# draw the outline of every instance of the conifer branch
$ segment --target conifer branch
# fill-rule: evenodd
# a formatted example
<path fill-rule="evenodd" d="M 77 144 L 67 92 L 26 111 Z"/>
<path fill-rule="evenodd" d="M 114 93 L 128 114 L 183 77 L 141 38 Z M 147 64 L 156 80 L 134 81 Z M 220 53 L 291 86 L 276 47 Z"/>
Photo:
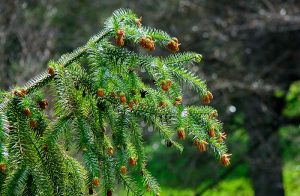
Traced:
<path fill-rule="evenodd" d="M 129 9 L 118 9 L 112 16 L 106 20 L 104 30 L 94 36 L 83 46 L 68 54 L 63 55 L 58 61 L 49 61 L 48 70 L 32 79 L 21 88 L 17 87 L 11 92 L 1 92 L 0 97 L 1 102 L 0 109 L 0 195 L 68 195 L 93 194 L 98 186 L 105 195 L 112 195 L 117 182 L 121 181 L 127 190 L 137 195 L 147 192 L 159 194 L 160 190 L 157 181 L 146 168 L 147 157 L 144 151 L 143 133 L 139 123 L 144 122 L 148 126 L 153 126 L 164 140 L 167 147 L 174 147 L 183 151 L 180 141 L 190 137 L 200 152 L 204 152 L 207 148 L 212 151 L 225 167 L 231 163 L 225 143 L 226 135 L 222 129 L 222 124 L 217 118 L 217 111 L 210 106 L 187 106 L 183 104 L 183 95 L 182 84 L 187 84 L 199 95 L 203 104 L 209 104 L 214 97 L 208 90 L 205 82 L 188 70 L 188 64 L 193 63 L 199 63 L 203 56 L 194 52 L 177 53 L 165 58 L 142 54 L 128 50 L 127 44 L 139 45 L 149 51 L 153 51 L 159 45 L 173 52 L 178 52 L 180 44 L 177 38 L 173 38 L 163 31 L 153 28 L 141 26 L 141 20 Z M 41 90 L 48 84 L 54 97 L 54 117 L 49 117 L 44 111 L 49 105 Z M 142 70 L 146 71 L 149 77 L 154 80 L 152 87 L 144 83 L 139 74 Z M 69 149 L 76 150 L 83 158 L 82 164 L 69 155 Z"/>

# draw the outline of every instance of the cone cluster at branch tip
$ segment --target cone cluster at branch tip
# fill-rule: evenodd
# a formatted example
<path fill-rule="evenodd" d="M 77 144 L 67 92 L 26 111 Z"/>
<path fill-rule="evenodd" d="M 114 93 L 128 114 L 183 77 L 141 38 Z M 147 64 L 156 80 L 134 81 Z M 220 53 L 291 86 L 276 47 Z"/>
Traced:
<path fill-rule="evenodd" d="M 155 44 L 151 36 L 148 35 L 144 37 L 141 37 L 139 42 L 142 47 L 150 51 L 154 51 L 155 49 Z M 181 45 L 176 37 L 174 37 L 167 43 L 166 48 L 173 52 L 178 52 L 179 50 L 179 46 Z M 118 46 L 124 46 L 125 40 L 125 33 L 123 29 L 118 29 L 116 33 L 115 40 L 115 41 Z M 136 25 L 140 28 L 142 25 L 142 17 L 135 19 L 135 21 Z"/>

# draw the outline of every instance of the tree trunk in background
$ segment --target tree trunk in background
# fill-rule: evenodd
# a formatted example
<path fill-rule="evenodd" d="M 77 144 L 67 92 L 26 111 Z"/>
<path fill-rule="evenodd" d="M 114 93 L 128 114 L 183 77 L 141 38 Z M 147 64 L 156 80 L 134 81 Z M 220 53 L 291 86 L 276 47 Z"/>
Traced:
<path fill-rule="evenodd" d="M 255 192 L 255 195 L 260 196 L 272 195 L 273 196 L 280 196 L 284 195 L 283 179 L 282 174 L 282 164 L 280 148 L 280 139 L 278 134 L 279 124 L 280 126 L 279 119 L 280 114 L 276 108 L 280 108 L 278 103 L 272 103 L 275 99 L 262 100 L 258 95 L 248 95 L 250 96 L 245 96 L 243 108 L 246 113 L 246 119 L 250 119 L 246 125 L 249 134 L 250 146 L 250 151 L 253 147 L 254 149 L 250 155 L 249 153 L 250 174 Z M 264 102 L 265 100 L 268 105 L 267 106 Z"/>
<path fill-rule="evenodd" d="M 11 57 L 15 58 L 17 57 L 12 55 L 19 53 L 19 50 L 15 51 L 13 46 L 13 42 L 17 42 L 16 37 L 15 35 L 14 38 L 10 28 L 8 28 L 11 21 L 11 17 L 13 14 L 15 9 L 15 5 L 14 1 L 8 1 L 8 2 L 1 4 L 0 5 L 0 10 L 1 14 L 0 21 L 0 89 L 4 89 L 7 90 L 10 85 L 11 79 L 9 75 L 9 71 L 10 69 L 9 64 L 9 60 Z M 19 44 L 16 45 L 19 46 Z"/>
<path fill-rule="evenodd" d="M 278 131 L 280 127 L 284 126 L 284 118 L 281 111 L 284 107 L 284 98 L 280 99 L 275 97 L 274 93 L 276 89 L 280 89 L 284 92 L 288 92 L 289 85 L 300 78 L 299 53 L 299 48 L 300 37 L 299 30 L 293 31 L 288 30 L 283 32 L 267 32 L 260 37 L 249 39 L 245 46 L 248 47 L 254 46 L 252 49 L 253 53 L 246 58 L 244 62 L 252 61 L 248 66 L 250 71 L 256 76 L 252 78 L 253 84 L 257 83 L 257 86 L 268 84 L 273 87 L 271 91 L 263 90 L 254 94 L 248 94 L 243 96 L 241 100 L 243 108 L 247 120 L 245 125 L 249 135 L 250 145 L 249 149 L 256 148 L 249 156 L 250 168 L 250 174 L 255 192 L 255 195 L 260 196 L 271 195 L 280 196 L 284 194 L 282 163 L 282 158 L 280 146 L 280 139 Z"/>
<path fill-rule="evenodd" d="M 51 3 L 42 2 L 34 0 L 34 1 L 11 0 L 1 4 L 0 5 L 0 11 L 1 15 L 0 20 L 0 89 L 8 90 L 11 87 L 24 84 L 27 81 L 33 76 L 45 69 L 45 64 L 54 54 L 55 42 L 57 30 L 55 26 L 51 26 L 51 18 L 49 15 L 49 7 L 51 7 Z"/>

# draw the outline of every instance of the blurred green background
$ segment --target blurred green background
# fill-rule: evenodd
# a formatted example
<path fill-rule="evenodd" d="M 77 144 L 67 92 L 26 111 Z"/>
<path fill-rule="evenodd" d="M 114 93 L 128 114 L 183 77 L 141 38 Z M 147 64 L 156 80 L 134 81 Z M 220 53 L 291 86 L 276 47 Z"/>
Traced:
<path fill-rule="evenodd" d="M 111 0 L 26 0 L 0 0 L 0 89 L 8 90 L 15 85 L 20 85 L 46 68 L 48 59 L 56 59 L 65 52 L 69 52 L 85 43 L 88 38 L 100 30 L 105 19 L 117 8 L 130 8 L 143 17 L 143 24 L 162 29 L 179 38 L 181 44 L 181 51 L 195 51 L 205 56 L 201 64 L 192 66 L 192 70 L 206 81 L 215 98 L 212 105 L 219 110 L 220 119 L 224 121 L 225 129 L 228 134 L 229 151 L 233 154 L 231 167 L 223 168 L 210 153 L 201 154 L 187 142 L 183 154 L 163 145 L 158 134 L 152 132 L 152 127 L 146 127 L 144 136 L 149 158 L 148 166 L 161 185 L 163 191 L 161 195 L 171 196 L 214 195 L 300 195 L 300 113 L 300 2 L 295 0 L 183 0 L 154 0 L 150 1 L 140 0 L 131 1 Z M 199 98 L 188 91 L 184 97 L 184 104 L 199 104 Z M 164 49 L 157 49 L 153 55 L 168 55 Z M 127 195 L 120 189 L 119 195 Z"/>

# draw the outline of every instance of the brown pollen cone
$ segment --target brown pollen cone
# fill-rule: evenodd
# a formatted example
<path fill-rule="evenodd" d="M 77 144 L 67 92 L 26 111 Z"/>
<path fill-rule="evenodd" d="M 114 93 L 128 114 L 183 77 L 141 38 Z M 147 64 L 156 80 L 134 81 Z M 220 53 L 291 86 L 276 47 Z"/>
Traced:
<path fill-rule="evenodd" d="M 206 150 L 206 145 L 209 144 L 205 141 L 200 141 L 198 147 L 199 151 L 201 152 L 205 152 Z"/>
<path fill-rule="evenodd" d="M 211 101 L 213 98 L 213 96 L 211 92 L 209 91 L 208 90 L 207 95 Z"/>
<path fill-rule="evenodd" d="M 97 187 L 98 186 L 100 185 L 100 179 L 98 177 L 94 177 L 92 181 L 92 184 Z"/>
<path fill-rule="evenodd" d="M 171 51 L 174 52 L 178 52 L 179 50 L 180 43 L 179 43 L 177 38 L 172 38 L 171 42 L 170 40 L 166 47 Z"/>
<path fill-rule="evenodd" d="M 150 51 L 151 51 L 155 50 L 155 46 L 154 42 L 150 36 L 146 36 L 148 37 L 142 37 L 139 42 L 142 47 Z"/>
<path fill-rule="evenodd" d="M 209 118 L 210 119 L 217 118 L 218 116 L 218 112 L 216 111 L 212 111 L 211 113 L 210 111 Z"/>
<path fill-rule="evenodd" d="M 113 147 L 109 147 L 107 151 L 109 156 L 113 156 L 114 152 Z"/>
<path fill-rule="evenodd" d="M 193 144 L 198 147 L 200 143 L 201 142 L 197 139 L 195 139 Z"/>
<path fill-rule="evenodd" d="M 137 162 L 137 159 L 134 157 L 130 157 L 129 160 L 129 164 L 132 166 L 136 166 Z"/>
<path fill-rule="evenodd" d="M 179 96 L 175 98 L 174 106 L 176 106 L 182 104 L 182 96 Z"/>
<path fill-rule="evenodd" d="M 124 36 L 125 34 L 124 30 L 122 29 L 118 29 L 117 32 L 117 36 Z"/>
<path fill-rule="evenodd" d="M 31 112 L 29 108 L 25 108 L 23 111 L 23 114 L 26 116 L 31 116 L 32 113 Z"/>
<path fill-rule="evenodd" d="M 56 75 L 55 74 L 55 69 L 52 67 L 48 67 L 48 71 L 47 69 L 49 75 L 52 76 Z"/>
<path fill-rule="evenodd" d="M 126 103 L 127 100 L 125 94 L 124 93 L 120 93 L 120 95 L 119 99 L 122 104 L 125 103 Z"/>
<path fill-rule="evenodd" d="M 205 104 L 209 104 L 211 101 L 207 95 L 206 95 L 202 97 L 202 103 Z"/>
<path fill-rule="evenodd" d="M 185 138 L 186 137 L 184 128 L 178 128 L 177 133 L 178 137 L 180 140 L 184 140 Z"/>
<path fill-rule="evenodd" d="M 38 103 L 40 108 L 44 110 L 45 109 L 48 107 L 48 102 L 45 98 L 44 100 L 42 100 Z"/>
<path fill-rule="evenodd" d="M 160 107 L 163 108 L 167 107 L 167 103 L 165 101 L 161 101 L 159 104 Z"/>
<path fill-rule="evenodd" d="M 208 90 L 207 94 L 202 97 L 202 100 L 203 104 L 208 104 L 212 101 L 213 97 L 212 93 L 209 91 Z"/>
<path fill-rule="evenodd" d="M 128 108 L 132 110 L 135 104 L 133 100 L 130 100 L 128 104 Z"/>
<path fill-rule="evenodd" d="M 122 35 L 121 37 L 117 37 L 116 40 L 115 40 L 117 45 L 120 46 L 124 46 L 125 43 L 124 38 Z"/>
<path fill-rule="evenodd" d="M 182 101 L 182 96 L 179 96 L 175 98 L 175 100 L 181 103 Z"/>
<path fill-rule="evenodd" d="M 35 120 L 30 120 L 30 124 L 29 122 L 31 128 L 33 129 L 37 128 L 38 124 L 39 123 Z"/>
<path fill-rule="evenodd" d="M 127 170 L 126 166 L 122 166 L 120 169 L 120 171 L 122 174 L 126 174 L 127 172 Z"/>
<path fill-rule="evenodd" d="M 125 33 L 123 29 L 118 29 L 117 32 L 116 40 L 116 44 L 120 46 L 123 46 L 124 44 Z"/>
<path fill-rule="evenodd" d="M 221 157 L 221 164 L 226 167 L 227 166 L 231 165 L 230 164 L 230 158 L 231 154 L 223 154 Z"/>
<path fill-rule="evenodd" d="M 23 89 L 20 90 L 20 92 L 21 96 L 25 96 L 28 92 L 28 90 L 23 88 Z"/>
<path fill-rule="evenodd" d="M 162 80 L 161 83 L 161 87 L 163 91 L 168 91 L 170 86 L 169 86 L 165 80 Z"/>
<path fill-rule="evenodd" d="M 222 141 L 226 140 L 227 136 L 225 132 L 222 132 L 218 138 L 219 143 L 220 142 L 224 142 Z"/>
<path fill-rule="evenodd" d="M 173 82 L 169 79 L 167 79 L 166 82 L 167 86 L 170 87 L 171 87 L 172 83 Z"/>
<path fill-rule="evenodd" d="M 6 164 L 4 163 L 0 163 L 0 172 L 4 173 L 6 170 Z"/>
<path fill-rule="evenodd" d="M 176 106 L 180 105 L 182 103 L 178 101 L 174 101 L 173 105 Z"/>
<path fill-rule="evenodd" d="M 141 27 L 142 25 L 142 17 L 135 19 L 135 21 L 138 27 Z"/>
<path fill-rule="evenodd" d="M 209 128 L 208 132 L 210 137 L 215 137 L 216 135 L 215 131 L 213 127 Z"/>
<path fill-rule="evenodd" d="M 97 90 L 97 96 L 100 97 L 104 97 L 105 96 L 105 92 L 104 89 L 101 88 Z"/>

